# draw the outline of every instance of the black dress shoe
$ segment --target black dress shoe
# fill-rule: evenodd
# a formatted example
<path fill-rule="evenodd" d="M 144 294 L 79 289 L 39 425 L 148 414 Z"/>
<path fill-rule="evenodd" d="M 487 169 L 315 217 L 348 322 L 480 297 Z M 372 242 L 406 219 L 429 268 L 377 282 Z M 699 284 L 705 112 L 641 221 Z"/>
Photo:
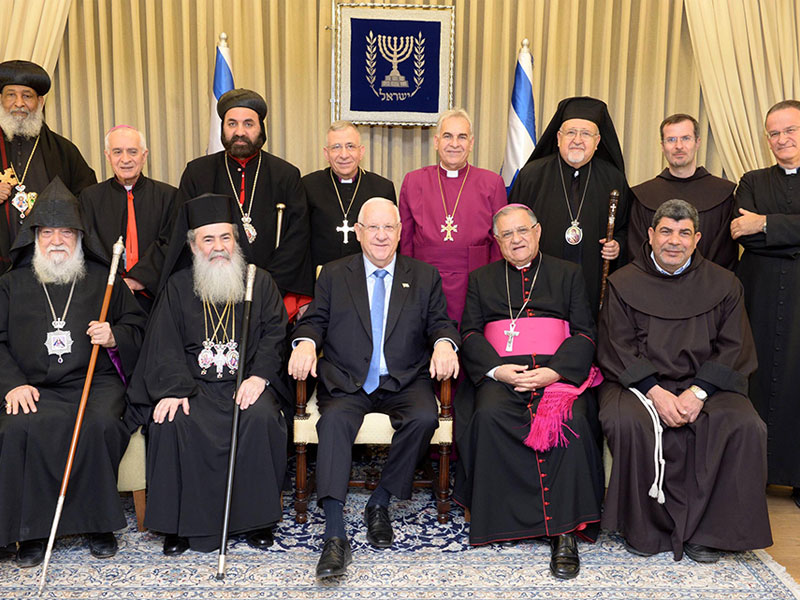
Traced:
<path fill-rule="evenodd" d="M 794 487 L 792 493 L 791 497 L 794 501 L 797 507 L 800 508 L 800 487 Z"/>
<path fill-rule="evenodd" d="M 389 516 L 387 507 L 376 505 L 370 506 L 366 506 L 364 516 L 367 527 L 367 541 L 372 545 L 378 548 L 387 548 L 391 546 L 394 536 Z"/>
<path fill-rule="evenodd" d="M 272 546 L 274 542 L 273 529 L 268 527 L 251 531 L 246 534 L 246 542 L 252 547 L 258 549 L 264 549 Z"/>
<path fill-rule="evenodd" d="M 570 533 L 550 538 L 551 548 L 551 553 L 550 570 L 554 577 L 561 579 L 570 579 L 574 578 L 578 575 L 580 568 L 580 563 L 576 539 L 574 534 Z"/>
<path fill-rule="evenodd" d="M 698 544 L 686 542 L 688 543 L 684 543 L 684 553 L 696 562 L 703 563 L 715 563 L 721 558 L 721 552 L 712 548 Z"/>
<path fill-rule="evenodd" d="M 316 567 L 316 578 L 324 578 L 341 575 L 346 572 L 346 568 L 352 561 L 352 555 L 350 545 L 347 539 L 339 537 L 333 537 L 324 542 L 322 553 Z"/>
<path fill-rule="evenodd" d="M 20 542 L 16 557 L 16 564 L 20 567 L 25 568 L 37 566 L 43 562 L 45 554 L 47 539 L 35 539 Z"/>
<path fill-rule="evenodd" d="M 108 558 L 112 557 L 117 553 L 118 545 L 116 538 L 112 532 L 106 532 L 102 533 L 95 533 L 89 534 L 89 548 L 92 555 L 98 558 Z"/>
<path fill-rule="evenodd" d="M 8 558 L 15 558 L 17 551 L 17 546 L 15 541 L 5 546 L 0 546 L 0 560 Z"/>
<path fill-rule="evenodd" d="M 175 534 L 166 534 L 163 547 L 163 553 L 169 556 L 182 554 L 184 552 L 189 548 L 189 543 L 187 538 L 179 536 Z"/>

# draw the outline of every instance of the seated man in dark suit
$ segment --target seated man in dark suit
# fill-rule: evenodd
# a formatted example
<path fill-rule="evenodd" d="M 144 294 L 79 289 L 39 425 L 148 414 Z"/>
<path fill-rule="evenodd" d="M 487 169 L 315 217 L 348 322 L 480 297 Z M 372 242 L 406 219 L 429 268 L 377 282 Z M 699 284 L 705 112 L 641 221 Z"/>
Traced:
<path fill-rule="evenodd" d="M 441 380 L 458 374 L 457 345 L 461 342 L 454 321 L 448 319 L 440 275 L 434 267 L 396 253 L 401 231 L 399 209 L 388 199 L 372 198 L 361 207 L 355 232 L 363 252 L 328 263 L 322 271 L 315 289 L 315 298 L 292 335 L 293 350 L 289 362 L 289 374 L 302 381 L 310 374 L 318 378 L 317 397 L 321 417 L 318 423 L 317 495 L 326 517 L 323 551 L 315 572 L 319 578 L 343 574 L 352 559 L 343 521 L 343 507 L 348 488 L 352 445 L 366 412 L 388 413 L 396 430 L 379 485 L 370 497 L 365 512 L 368 542 L 379 548 L 389 547 L 394 539 L 388 513 L 389 497 L 410 498 L 415 465 L 423 456 L 437 425 L 437 408 L 433 391 L 432 377 Z M 317 354 L 321 348 L 323 354 L 318 363 Z"/>

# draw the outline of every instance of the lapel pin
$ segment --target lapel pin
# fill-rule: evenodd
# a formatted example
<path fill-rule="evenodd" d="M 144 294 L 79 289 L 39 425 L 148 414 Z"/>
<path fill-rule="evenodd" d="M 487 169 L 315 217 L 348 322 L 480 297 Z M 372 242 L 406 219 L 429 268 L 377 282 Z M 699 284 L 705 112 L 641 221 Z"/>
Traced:
<path fill-rule="evenodd" d="M 410 284 L 406 282 L 402 282 L 402 284 L 401 284 L 403 288 L 410 288 Z"/>

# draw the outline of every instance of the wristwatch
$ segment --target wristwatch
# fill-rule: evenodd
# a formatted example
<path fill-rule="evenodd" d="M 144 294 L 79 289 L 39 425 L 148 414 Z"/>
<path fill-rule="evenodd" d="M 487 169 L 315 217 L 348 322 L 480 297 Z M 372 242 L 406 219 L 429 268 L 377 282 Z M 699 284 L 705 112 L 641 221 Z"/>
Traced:
<path fill-rule="evenodd" d="M 690 385 L 689 389 L 700 401 L 705 402 L 708 397 L 708 393 L 697 385 Z"/>
<path fill-rule="evenodd" d="M 766 234 L 767 232 L 767 220 L 765 216 L 765 220 L 763 225 L 761 229 L 762 232 Z"/>

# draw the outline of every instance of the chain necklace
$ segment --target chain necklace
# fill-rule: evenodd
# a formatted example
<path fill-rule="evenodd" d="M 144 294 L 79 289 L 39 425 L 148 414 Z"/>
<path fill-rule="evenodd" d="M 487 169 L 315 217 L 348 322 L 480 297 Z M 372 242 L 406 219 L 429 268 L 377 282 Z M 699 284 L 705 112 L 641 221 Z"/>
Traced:
<path fill-rule="evenodd" d="M 592 166 L 590 161 L 589 168 L 586 182 L 577 213 L 573 218 L 572 210 L 569 201 L 569 197 L 567 193 L 564 178 L 562 161 L 558 160 L 559 164 L 562 187 L 570 217 L 571 225 L 565 230 L 565 239 L 571 245 L 577 245 L 581 243 L 583 235 L 582 229 L 580 228 L 579 219 L 582 208 L 588 188 L 591 176 Z"/>
<path fill-rule="evenodd" d="M 262 154 L 259 150 L 258 157 L 258 161 L 248 207 L 247 211 L 245 212 L 241 203 L 237 200 L 236 205 L 240 208 L 242 224 L 248 239 L 248 242 L 252 244 L 255 240 L 257 236 L 257 231 L 252 224 L 251 212 L 254 200 L 255 193 L 262 160 Z M 228 161 L 227 153 L 224 160 L 229 181 L 234 194 L 234 197 L 238 199 L 240 196 L 233 182 Z M 245 167 L 243 167 L 242 174 L 242 178 L 245 179 Z"/>
<path fill-rule="evenodd" d="M 15 188 L 17 192 L 10 203 L 20 212 L 20 218 L 24 218 L 33 206 L 38 195 L 36 192 L 25 192 L 26 187 L 24 184 L 32 159 L 37 149 L 40 137 L 37 135 L 33 148 L 30 154 L 21 178 L 18 177 L 13 165 L 13 161 L 10 161 L 12 171 L 18 182 Z"/>
<path fill-rule="evenodd" d="M 224 369 L 227 365 L 230 374 L 235 374 L 239 361 L 238 345 L 235 339 L 235 314 L 232 302 L 228 300 L 221 314 L 216 305 L 203 298 L 204 320 L 204 328 L 205 338 L 202 344 L 203 348 L 198 355 L 198 364 L 201 369 L 201 375 L 205 375 L 211 366 L 215 366 L 217 378 L 222 378 Z M 212 307 L 217 319 L 210 338 L 208 334 L 209 320 L 214 325 L 214 318 L 212 314 Z M 232 322 L 230 336 L 227 332 L 229 322 Z M 223 333 L 217 337 L 221 327 Z"/>
<path fill-rule="evenodd" d="M 73 342 L 70 331 L 64 329 L 66 322 L 66 318 L 73 295 L 77 279 L 77 277 L 73 280 L 64 311 L 60 319 L 56 315 L 54 307 L 48 291 L 46 285 L 42 282 L 43 287 L 49 306 L 53 321 L 51 323 L 55 331 L 47 332 L 46 340 L 44 344 L 48 350 L 48 355 L 58 355 L 58 363 L 63 363 L 62 355 L 70 353 Z"/>
<path fill-rule="evenodd" d="M 329 174 L 343 215 L 342 225 L 335 228 L 337 232 L 343 233 L 343 243 L 348 245 L 349 239 L 349 233 L 354 232 L 356 228 L 349 226 L 348 219 L 349 212 L 357 195 L 360 184 L 362 180 L 363 171 L 359 166 L 358 171 L 358 180 L 353 194 L 346 211 L 344 208 L 343 203 L 337 186 L 334 177 L 332 167 Z"/>
<path fill-rule="evenodd" d="M 453 232 L 458 232 L 457 228 L 458 224 L 454 224 L 454 217 L 470 170 L 470 166 L 468 163 L 464 179 L 458 193 L 452 213 L 448 213 L 445 200 L 441 178 L 438 165 L 436 170 L 443 207 L 445 215 L 445 224 L 441 225 L 440 233 L 445 233 L 444 242 L 449 241 L 454 242 L 452 235 Z"/>
<path fill-rule="evenodd" d="M 513 315 L 511 305 L 508 270 L 508 265 L 505 269 L 505 278 L 509 316 L 511 322 L 508 330 L 503 332 L 508 338 L 506 348 L 506 352 L 513 352 L 513 342 L 515 337 L 519 336 L 520 332 L 515 331 L 516 322 L 530 300 L 537 280 L 542 261 L 542 253 L 539 251 L 539 262 L 536 269 L 531 286 L 522 306 L 514 317 Z"/>

